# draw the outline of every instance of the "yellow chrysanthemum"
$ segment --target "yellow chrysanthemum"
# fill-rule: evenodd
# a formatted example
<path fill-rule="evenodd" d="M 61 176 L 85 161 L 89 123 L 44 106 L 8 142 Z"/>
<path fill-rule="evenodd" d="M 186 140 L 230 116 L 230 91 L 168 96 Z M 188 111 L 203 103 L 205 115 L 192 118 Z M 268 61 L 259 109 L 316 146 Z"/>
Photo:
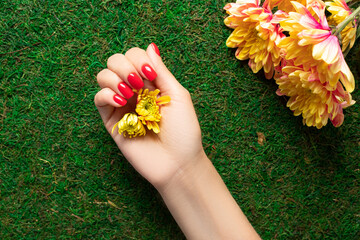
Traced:
<path fill-rule="evenodd" d="M 328 17 L 329 24 L 332 25 L 336 26 L 345 20 L 352 13 L 350 9 L 344 0 L 332 0 L 334 1 L 327 2 L 325 3 L 329 12 L 331 12 L 332 16 Z M 355 20 L 351 22 L 350 22 L 340 33 L 342 41 L 342 51 L 344 52 L 348 47 L 352 48 L 356 39 L 356 34 L 357 24 Z"/>
<path fill-rule="evenodd" d="M 123 132 L 124 137 L 128 137 L 130 138 L 139 136 L 143 136 L 147 133 L 142 123 L 138 117 L 135 113 L 126 113 L 120 121 L 115 124 L 112 130 L 112 134 L 117 126 L 118 128 L 118 133 L 121 135 Z"/>
<path fill-rule="evenodd" d="M 144 125 L 146 125 L 149 130 L 153 130 L 156 134 L 160 132 L 160 127 L 159 129 L 158 122 L 161 120 L 160 107 L 158 106 L 166 104 L 170 102 L 170 97 L 168 96 L 163 96 L 158 98 L 157 96 L 160 92 L 159 88 L 153 91 L 149 91 L 149 89 L 141 89 L 137 92 L 138 94 L 137 103 L 135 111 L 139 116 L 138 118 L 141 120 Z"/>
<path fill-rule="evenodd" d="M 293 61 L 288 61 L 286 66 L 281 67 L 280 72 L 276 72 L 275 77 L 276 82 L 279 86 L 277 93 L 279 95 L 285 95 L 291 98 L 287 101 L 287 105 L 293 112 L 295 116 L 302 115 L 304 124 L 308 126 L 313 126 L 319 129 L 327 124 L 329 119 L 335 127 L 339 127 L 343 122 L 344 118 L 343 109 L 356 103 L 352 99 L 350 93 L 346 92 L 340 82 L 337 83 L 335 89 L 327 83 L 321 83 L 315 67 L 307 71 L 301 66 L 294 66 Z"/>
<path fill-rule="evenodd" d="M 229 27 L 234 29 L 234 30 L 227 40 L 226 45 L 231 48 L 237 48 L 235 55 L 240 60 L 245 60 L 249 59 L 249 66 L 255 74 L 263 67 L 266 78 L 271 79 L 274 73 L 274 66 L 278 65 L 280 61 L 280 49 L 277 45 L 281 38 L 285 37 L 282 33 L 277 22 L 282 18 L 283 13 L 278 12 L 274 14 L 268 9 L 259 6 L 260 2 L 259 0 L 241 0 L 236 3 L 229 3 L 224 8 L 230 16 L 227 17 L 224 22 Z"/>

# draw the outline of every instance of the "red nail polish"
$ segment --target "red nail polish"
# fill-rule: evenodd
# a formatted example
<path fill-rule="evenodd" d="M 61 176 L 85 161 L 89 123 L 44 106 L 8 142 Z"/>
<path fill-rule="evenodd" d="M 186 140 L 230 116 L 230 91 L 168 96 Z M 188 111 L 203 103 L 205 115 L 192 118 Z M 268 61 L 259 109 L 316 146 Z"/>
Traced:
<path fill-rule="evenodd" d="M 126 105 L 127 102 L 124 98 L 117 94 L 116 93 L 113 97 L 113 99 L 116 103 L 121 105 L 122 106 Z"/>
<path fill-rule="evenodd" d="M 144 85 L 144 84 L 140 77 L 135 73 L 130 73 L 128 77 L 128 81 L 132 86 L 133 87 L 136 89 L 141 89 Z"/>
<path fill-rule="evenodd" d="M 156 44 L 155 43 L 151 43 L 151 45 L 156 53 L 160 56 L 161 56 L 160 53 L 160 52 Z"/>
<path fill-rule="evenodd" d="M 118 88 L 121 93 L 124 97 L 128 99 L 131 98 L 134 94 L 134 93 L 128 85 L 124 83 L 119 83 L 118 86 Z"/>
<path fill-rule="evenodd" d="M 142 71 L 144 74 L 148 79 L 148 80 L 153 81 L 157 76 L 157 74 L 151 66 L 147 64 L 144 64 L 142 67 Z"/>

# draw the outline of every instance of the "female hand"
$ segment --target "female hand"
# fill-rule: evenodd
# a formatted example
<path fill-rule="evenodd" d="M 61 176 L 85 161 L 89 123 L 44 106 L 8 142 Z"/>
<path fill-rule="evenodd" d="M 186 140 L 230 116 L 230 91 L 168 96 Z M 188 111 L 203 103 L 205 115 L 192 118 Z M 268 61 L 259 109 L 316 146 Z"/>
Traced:
<path fill-rule="evenodd" d="M 107 69 L 102 70 L 97 76 L 98 83 L 102 89 L 95 95 L 95 102 L 106 128 L 123 154 L 138 172 L 157 188 L 163 188 L 178 172 L 195 165 L 198 159 L 206 157 L 202 145 L 200 128 L 189 92 L 176 80 L 163 63 L 156 45 L 151 43 L 145 51 L 139 48 L 132 48 L 124 54 L 116 54 L 110 57 L 107 62 Z M 122 118 L 125 113 L 134 112 L 137 94 L 132 95 L 131 88 L 138 89 L 142 87 L 152 90 L 156 88 L 160 90 L 160 96 L 168 95 L 171 99 L 170 103 L 161 107 L 160 133 L 156 134 L 149 130 L 145 136 L 133 138 L 125 138 L 116 131 L 111 135 L 112 127 Z"/>
<path fill-rule="evenodd" d="M 145 87 L 152 90 L 156 88 L 160 90 L 162 95 L 167 95 L 171 97 L 171 102 L 161 107 L 160 133 L 156 134 L 150 131 L 144 136 L 129 139 L 119 135 L 116 131 L 111 135 L 119 148 L 127 159 L 135 168 L 141 174 L 157 188 L 173 216 L 188 239 L 259 239 L 259 237 L 229 192 L 217 171 L 206 156 L 202 148 L 200 127 L 193 106 L 189 92 L 181 86 L 164 65 L 158 53 L 156 45 L 152 44 L 145 51 L 138 48 L 132 48 L 125 55 L 115 54 L 108 59 L 107 65 L 108 69 L 102 70 L 97 77 L 101 90 L 95 95 L 95 102 L 109 134 L 113 127 L 122 117 L 126 113 L 134 111 L 136 99 L 125 85 L 137 88 Z M 134 80 L 134 74 L 140 76 Z M 153 72 L 147 72 L 151 67 Z M 124 98 L 129 98 L 127 102 Z"/>

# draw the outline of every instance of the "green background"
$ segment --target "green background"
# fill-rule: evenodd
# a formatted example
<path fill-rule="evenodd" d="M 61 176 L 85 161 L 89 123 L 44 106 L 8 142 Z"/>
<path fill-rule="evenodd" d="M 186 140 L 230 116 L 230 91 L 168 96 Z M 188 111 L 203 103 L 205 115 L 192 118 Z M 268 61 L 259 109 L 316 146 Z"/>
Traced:
<path fill-rule="evenodd" d="M 277 87 L 274 80 L 265 80 L 263 73 L 253 74 L 246 63 L 235 59 L 233 50 L 226 47 L 225 42 L 231 31 L 223 23 L 226 13 L 222 9 L 227 1 L 110 1 L 49 1 L 31 0 L 15 1 L 5 0 L 0 3 L 0 220 L 0 239 L 184 239 L 183 235 L 156 191 L 125 160 L 104 128 L 93 102 L 94 96 L 99 89 L 95 75 L 105 66 L 107 58 L 118 52 L 124 52 L 135 45 L 145 49 L 152 41 L 158 45 L 164 61 L 184 87 L 190 90 L 202 129 L 204 148 L 235 198 L 259 234 L 265 239 L 355 239 L 359 237 L 360 221 L 360 163 L 359 103 L 345 110 L 344 125 L 336 129 L 330 124 L 320 130 L 303 126 L 301 117 L 294 117 L 286 105 L 286 98 L 275 95 Z M 358 84 L 352 97 L 359 101 L 360 95 L 358 88 L 360 51 L 358 42 L 346 59 Z M 257 133 L 263 133 L 266 138 L 265 145 L 259 145 Z"/>

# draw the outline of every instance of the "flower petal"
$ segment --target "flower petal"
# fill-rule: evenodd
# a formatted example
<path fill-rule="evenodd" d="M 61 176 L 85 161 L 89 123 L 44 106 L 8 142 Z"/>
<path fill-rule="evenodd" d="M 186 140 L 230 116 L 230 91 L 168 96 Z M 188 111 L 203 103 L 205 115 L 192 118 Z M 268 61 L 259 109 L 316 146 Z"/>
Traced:
<path fill-rule="evenodd" d="M 164 96 L 157 98 L 156 103 L 159 105 L 161 105 L 169 103 L 171 100 L 170 96 Z"/>
<path fill-rule="evenodd" d="M 319 43 L 314 45 L 312 55 L 316 60 L 322 60 L 326 62 L 327 64 L 331 64 L 338 60 L 339 60 L 339 54 L 342 54 L 341 51 L 338 41 L 336 37 L 331 35 L 325 40 Z"/>

